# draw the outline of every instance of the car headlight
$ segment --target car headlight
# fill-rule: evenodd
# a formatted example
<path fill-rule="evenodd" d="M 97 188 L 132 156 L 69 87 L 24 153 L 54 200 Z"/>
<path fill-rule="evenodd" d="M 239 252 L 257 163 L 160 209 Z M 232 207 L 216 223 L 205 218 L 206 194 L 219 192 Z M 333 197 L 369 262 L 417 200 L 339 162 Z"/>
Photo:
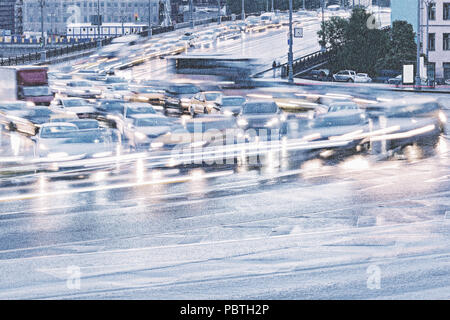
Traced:
<path fill-rule="evenodd" d="M 182 105 L 184 106 L 188 106 L 190 103 L 190 99 L 184 98 L 183 98 L 180 100 Z"/>
<path fill-rule="evenodd" d="M 267 122 L 266 126 L 271 127 L 275 126 L 279 124 L 279 120 L 278 118 L 275 118 L 271 119 L 271 120 Z"/>
<path fill-rule="evenodd" d="M 443 111 L 439 111 L 438 117 L 442 124 L 446 124 L 447 121 L 447 117 Z"/>
<path fill-rule="evenodd" d="M 112 155 L 112 152 L 110 151 L 108 152 L 101 152 L 93 154 L 93 156 L 91 157 L 96 158 L 100 158 L 107 157 Z"/>
<path fill-rule="evenodd" d="M 244 119 L 239 119 L 237 122 L 238 125 L 242 127 L 246 126 L 248 125 L 248 121 Z"/>
<path fill-rule="evenodd" d="M 151 144 L 151 148 L 154 149 L 158 149 L 163 147 L 164 145 L 164 143 L 162 142 L 154 142 L 152 143 Z"/>
<path fill-rule="evenodd" d="M 233 112 L 229 110 L 226 110 L 222 113 L 226 116 L 232 116 L 235 114 Z"/>
<path fill-rule="evenodd" d="M 195 148 L 203 147 L 203 146 L 207 144 L 207 142 L 205 141 L 197 141 L 199 142 L 194 142 L 190 144 L 190 147 Z"/>
<path fill-rule="evenodd" d="M 48 154 L 47 158 L 54 158 L 52 159 L 59 158 L 64 158 L 69 156 L 68 153 L 64 152 L 55 152 L 57 153 L 52 153 Z"/>
<path fill-rule="evenodd" d="M 135 132 L 134 134 L 137 139 L 141 141 L 146 139 L 147 137 L 146 135 L 140 132 Z"/>
<path fill-rule="evenodd" d="M 49 150 L 47 146 L 43 144 L 40 144 L 39 147 L 40 150 L 45 151 Z"/>

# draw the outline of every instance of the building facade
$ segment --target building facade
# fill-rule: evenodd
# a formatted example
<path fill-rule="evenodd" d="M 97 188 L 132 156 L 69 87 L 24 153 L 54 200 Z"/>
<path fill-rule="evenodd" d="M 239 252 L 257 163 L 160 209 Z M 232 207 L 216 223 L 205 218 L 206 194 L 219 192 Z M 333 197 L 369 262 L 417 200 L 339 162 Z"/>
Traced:
<path fill-rule="evenodd" d="M 430 76 L 434 75 L 436 79 L 450 79 L 450 0 L 434 0 L 434 2 L 429 4 L 424 3 L 422 14 L 422 42 L 425 54 L 428 52 L 429 62 L 429 72 Z"/>
<path fill-rule="evenodd" d="M 5 32 L 9 32 L 13 34 L 15 33 L 15 4 L 16 0 L 1 0 L 0 3 L 0 35 L 4 33 Z"/>
<path fill-rule="evenodd" d="M 68 24 L 87 23 L 92 23 L 97 17 L 99 8 L 101 18 L 103 23 L 129 23 L 148 24 L 150 15 L 152 25 L 159 25 L 159 0 L 45 0 L 45 5 L 43 10 L 44 24 L 44 30 L 47 35 L 65 35 Z M 22 9 L 23 15 L 22 19 L 24 32 L 40 32 L 41 28 L 41 8 L 39 0 L 23 0 L 23 5 Z"/>
<path fill-rule="evenodd" d="M 428 55 L 428 78 L 437 80 L 441 79 L 446 80 L 450 79 L 450 0 L 421 0 L 421 21 L 420 25 L 421 45 L 422 54 Z M 417 32 L 418 4 L 417 0 L 391 0 L 391 21 L 402 20 L 406 21 L 412 24 L 415 32 Z"/>

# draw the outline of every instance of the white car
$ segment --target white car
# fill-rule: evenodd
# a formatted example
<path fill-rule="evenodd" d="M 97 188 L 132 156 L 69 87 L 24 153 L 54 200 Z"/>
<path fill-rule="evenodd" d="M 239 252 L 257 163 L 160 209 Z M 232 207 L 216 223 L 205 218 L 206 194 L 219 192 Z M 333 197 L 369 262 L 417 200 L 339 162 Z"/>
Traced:
<path fill-rule="evenodd" d="M 351 70 L 343 70 L 333 75 L 333 80 L 337 82 L 355 82 L 356 72 Z"/>
<path fill-rule="evenodd" d="M 137 114 L 130 117 L 127 125 L 125 129 L 125 136 L 129 142 L 130 146 L 136 150 L 147 150 L 150 148 L 157 149 L 162 146 L 160 143 L 153 143 L 153 140 L 169 132 L 174 124 L 173 120 L 165 116 L 154 114 L 155 115 L 147 114 Z"/>
<path fill-rule="evenodd" d="M 369 77 L 368 74 L 364 73 L 357 73 L 354 79 L 354 82 L 357 83 L 370 83 L 372 82 L 372 78 Z"/>

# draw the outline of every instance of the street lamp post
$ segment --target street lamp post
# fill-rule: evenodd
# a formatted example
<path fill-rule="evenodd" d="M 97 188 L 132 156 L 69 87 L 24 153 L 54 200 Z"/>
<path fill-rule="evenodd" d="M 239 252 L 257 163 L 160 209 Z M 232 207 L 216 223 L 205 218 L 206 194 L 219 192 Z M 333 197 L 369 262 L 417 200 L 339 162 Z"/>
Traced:
<path fill-rule="evenodd" d="M 293 83 L 294 82 L 293 63 L 293 4 L 292 0 L 289 0 L 289 48 L 288 57 L 289 79 L 289 83 Z"/>
<path fill-rule="evenodd" d="M 274 0 L 272 0 L 271 3 L 271 12 L 274 12 Z"/>
<path fill-rule="evenodd" d="M 97 0 L 97 34 L 97 46 L 100 47 L 102 46 L 101 38 L 100 33 L 101 33 L 100 16 L 100 0 Z"/>
<path fill-rule="evenodd" d="M 190 0 L 189 4 L 190 16 L 190 22 L 191 28 L 194 28 L 195 26 L 193 12 L 193 0 Z"/>
<path fill-rule="evenodd" d="M 424 0 L 426 5 L 426 49 L 427 67 L 427 74 L 428 72 L 429 53 L 429 30 L 430 11 L 430 7 L 435 4 L 435 1 L 433 0 Z"/>
<path fill-rule="evenodd" d="M 221 1 L 219 0 L 217 0 L 218 8 L 218 24 L 221 24 Z"/>
<path fill-rule="evenodd" d="M 44 36 L 44 8 L 46 4 L 45 5 L 45 0 L 39 0 L 39 4 L 41 9 L 41 34 L 42 44 L 42 48 L 45 48 L 46 42 L 46 40 Z"/>
<path fill-rule="evenodd" d="M 324 14 L 325 0 L 321 0 L 322 2 L 322 7 L 321 5 L 322 13 L 322 26 L 323 30 L 322 39 L 321 51 L 325 51 L 325 21 Z"/>
<path fill-rule="evenodd" d="M 152 36 L 152 7 L 151 0 L 149 0 L 148 3 L 149 10 L 148 15 L 148 37 L 151 38 Z"/>
<path fill-rule="evenodd" d="M 242 13 L 241 11 L 242 20 L 245 20 L 245 0 L 242 0 Z"/>
<path fill-rule="evenodd" d="M 420 64 L 421 44 L 421 5 L 422 1 L 421 0 L 417 0 L 417 30 L 416 41 L 417 45 L 416 62 L 416 75 L 415 79 L 416 89 L 420 88 L 421 81 L 420 74 Z"/>

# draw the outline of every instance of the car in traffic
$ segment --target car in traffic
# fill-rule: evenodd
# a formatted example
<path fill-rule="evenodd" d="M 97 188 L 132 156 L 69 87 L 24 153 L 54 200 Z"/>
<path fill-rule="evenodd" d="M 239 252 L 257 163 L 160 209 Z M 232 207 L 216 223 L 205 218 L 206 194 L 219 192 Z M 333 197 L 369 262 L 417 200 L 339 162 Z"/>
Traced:
<path fill-rule="evenodd" d="M 104 98 L 107 99 L 123 99 L 131 95 L 130 86 L 126 83 L 118 83 L 116 84 L 108 85 L 104 93 Z"/>
<path fill-rule="evenodd" d="M 415 144 L 429 146 L 435 146 L 439 140 L 439 136 L 444 132 L 448 120 L 443 107 L 438 101 L 433 98 L 427 97 L 409 97 L 370 105 L 366 107 L 366 112 L 372 123 L 374 132 L 371 137 L 371 141 L 380 143 L 383 142 L 387 149 L 391 149 L 402 148 L 406 146 Z"/>
<path fill-rule="evenodd" d="M 200 92 L 200 88 L 193 84 L 186 83 L 182 84 L 172 84 L 166 89 L 164 105 L 165 109 L 174 109 L 180 113 L 184 113 L 189 111 L 190 103 L 193 96 Z"/>
<path fill-rule="evenodd" d="M 213 113 L 217 113 L 219 110 L 218 103 L 221 97 L 222 97 L 222 93 L 218 91 L 209 91 L 205 92 L 199 92 L 193 96 L 190 102 L 189 112 L 192 117 L 199 113 L 208 114 Z"/>
<path fill-rule="evenodd" d="M 170 118 L 159 115 L 140 114 L 136 114 L 129 117 L 127 125 L 124 130 L 124 135 L 131 147 L 135 150 L 148 150 L 151 148 L 156 149 L 162 145 L 159 143 L 152 143 L 156 138 L 169 132 L 170 132 L 174 124 L 174 120 Z"/>
<path fill-rule="evenodd" d="M 222 96 L 220 100 L 218 101 L 217 105 L 220 109 L 220 113 L 225 115 L 228 116 L 235 116 L 239 115 L 242 110 L 242 105 L 246 102 L 246 98 L 241 96 Z"/>
<path fill-rule="evenodd" d="M 331 70 L 325 69 L 317 69 L 310 71 L 304 78 L 312 80 L 321 81 L 326 81 L 331 80 L 330 71 Z"/>
<path fill-rule="evenodd" d="M 81 98 L 56 98 L 51 103 L 50 107 L 54 112 L 71 113 L 76 114 L 80 118 L 94 118 L 98 115 L 97 110 L 93 104 L 86 100 Z"/>
<path fill-rule="evenodd" d="M 287 133 L 287 117 L 274 101 L 251 101 L 243 104 L 241 113 L 237 116 L 237 125 L 243 130 L 248 132 L 251 128 L 257 136 L 266 134 L 269 137 L 276 136 L 280 137 Z"/>
<path fill-rule="evenodd" d="M 159 113 L 150 105 L 146 103 L 119 102 L 118 102 L 107 105 L 103 103 L 103 107 L 96 107 L 102 114 L 108 124 L 113 128 L 117 129 L 123 136 L 124 134 L 129 122 L 131 122 L 131 117 L 135 115 L 141 115 L 156 116 L 163 117 L 163 115 Z"/>
<path fill-rule="evenodd" d="M 81 130 L 74 124 L 61 122 L 63 123 L 54 123 L 44 124 L 38 136 L 35 140 L 36 142 L 35 155 L 45 160 L 54 161 L 67 161 L 93 158 L 94 159 L 102 158 L 115 155 L 118 151 L 118 147 L 121 143 L 120 136 L 114 130 L 102 128 L 98 129 L 89 129 Z M 79 164 L 73 164 L 75 167 Z"/>
<path fill-rule="evenodd" d="M 68 97 L 75 97 L 87 99 L 94 99 L 101 98 L 102 94 L 101 90 L 95 87 L 95 86 L 92 82 L 84 81 L 86 80 L 82 80 L 78 81 L 70 81 L 66 83 L 67 89 L 61 93 L 65 93 Z"/>
<path fill-rule="evenodd" d="M 357 73 L 354 79 L 354 82 L 357 83 L 371 83 L 372 81 L 372 79 L 368 74 L 364 73 Z"/>
<path fill-rule="evenodd" d="M 234 139 L 229 139 L 229 135 L 238 135 L 239 130 L 236 126 L 235 119 L 221 115 L 215 115 L 210 117 L 200 118 L 193 118 L 188 120 L 181 124 L 175 124 L 168 133 L 162 135 L 154 140 L 152 141 L 153 149 L 173 150 L 172 154 L 176 154 L 177 151 L 183 154 L 186 149 L 193 149 L 205 147 L 222 146 L 231 141 L 234 143 Z"/>
<path fill-rule="evenodd" d="M 403 79 L 402 75 L 399 75 L 393 78 L 389 78 L 387 82 L 388 84 L 397 85 L 401 85 L 403 83 Z"/>
<path fill-rule="evenodd" d="M 348 102 L 345 101 L 341 102 L 336 102 L 329 105 L 329 107 L 327 111 L 328 113 L 332 112 L 336 112 L 349 111 L 349 110 L 354 111 L 358 111 L 363 112 L 357 104 L 353 102 Z"/>
<path fill-rule="evenodd" d="M 333 75 L 333 80 L 337 82 L 355 82 L 356 72 L 351 70 L 342 70 Z"/>
<path fill-rule="evenodd" d="M 153 105 L 163 106 L 165 99 L 165 91 L 160 88 L 157 88 L 149 86 L 137 86 L 131 88 L 132 95 L 127 97 L 128 100 L 135 102 L 142 102 L 149 103 Z"/>

